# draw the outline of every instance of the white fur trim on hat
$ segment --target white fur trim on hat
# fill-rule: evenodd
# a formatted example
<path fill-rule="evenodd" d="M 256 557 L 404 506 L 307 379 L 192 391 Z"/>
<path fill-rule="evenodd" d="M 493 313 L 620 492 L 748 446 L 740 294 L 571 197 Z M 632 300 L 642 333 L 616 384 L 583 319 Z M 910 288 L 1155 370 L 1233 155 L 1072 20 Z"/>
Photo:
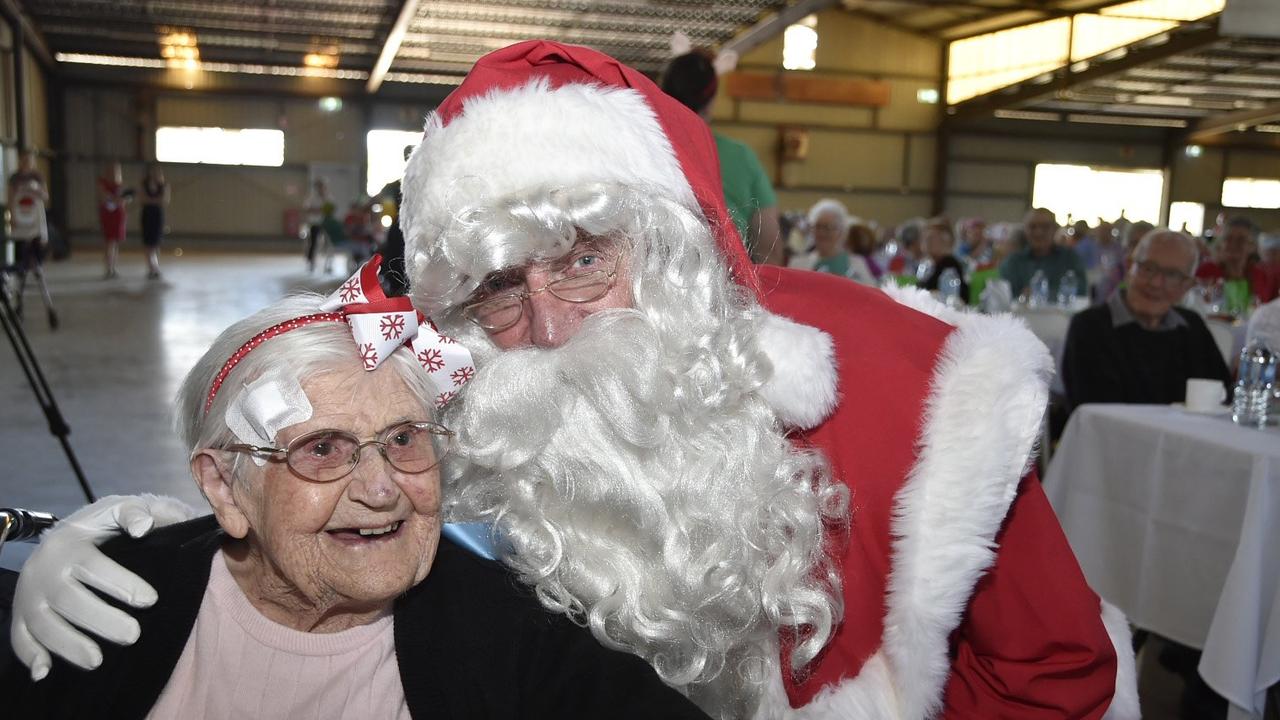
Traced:
<path fill-rule="evenodd" d="M 552 88 L 544 77 L 512 89 L 497 90 L 465 100 L 462 112 L 445 124 L 435 112 L 428 116 L 422 142 L 413 153 L 406 168 L 402 222 L 408 239 L 429 242 L 446 227 L 454 214 L 523 191 L 609 181 L 658 187 L 693 210 L 699 207 L 671 144 L 654 112 L 639 91 L 596 84 L 572 83 Z"/>
<path fill-rule="evenodd" d="M 784 425 L 800 429 L 809 429 L 822 423 L 834 410 L 838 400 L 838 371 L 832 338 L 826 332 L 765 311 L 761 323 L 758 336 L 760 346 L 773 365 L 773 374 L 761 390 L 761 394 Z"/>

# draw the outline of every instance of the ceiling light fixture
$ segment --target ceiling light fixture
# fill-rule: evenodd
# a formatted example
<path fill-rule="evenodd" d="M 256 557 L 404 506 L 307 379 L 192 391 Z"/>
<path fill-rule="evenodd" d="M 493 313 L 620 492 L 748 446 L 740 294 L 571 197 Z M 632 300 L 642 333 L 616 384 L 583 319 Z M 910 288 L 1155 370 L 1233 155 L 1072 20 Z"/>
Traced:
<path fill-rule="evenodd" d="M 196 34 L 190 30 L 168 27 L 158 27 L 159 37 L 160 54 L 169 67 L 178 68 L 193 71 L 200 69 L 200 56 Z"/>

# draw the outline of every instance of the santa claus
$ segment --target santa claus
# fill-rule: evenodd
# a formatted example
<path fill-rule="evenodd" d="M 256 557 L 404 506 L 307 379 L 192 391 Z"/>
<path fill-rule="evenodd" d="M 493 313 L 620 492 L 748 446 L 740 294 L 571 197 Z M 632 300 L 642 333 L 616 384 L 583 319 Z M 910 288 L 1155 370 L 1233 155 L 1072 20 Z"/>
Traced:
<path fill-rule="evenodd" d="M 488 521 L 500 542 L 502 558 L 548 607 L 587 625 L 602 644 L 640 654 L 665 679 L 721 718 L 1062 718 L 1137 717 L 1137 704 L 1127 626 L 1089 590 L 1030 468 L 1052 365 L 1045 348 L 1016 320 L 955 312 L 914 291 L 880 292 L 830 276 L 751 265 L 724 207 L 712 137 L 705 124 L 642 75 L 591 49 L 533 40 L 482 57 L 459 88 L 431 116 L 403 180 L 406 263 L 414 303 L 471 349 L 480 369 L 442 418 L 460 437 L 446 485 L 453 519 Z"/>

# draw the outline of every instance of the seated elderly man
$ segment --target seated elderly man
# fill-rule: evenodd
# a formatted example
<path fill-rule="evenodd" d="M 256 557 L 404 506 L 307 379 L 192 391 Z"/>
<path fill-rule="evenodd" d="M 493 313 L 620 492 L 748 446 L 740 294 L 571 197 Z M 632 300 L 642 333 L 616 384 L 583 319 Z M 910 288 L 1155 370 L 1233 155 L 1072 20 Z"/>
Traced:
<path fill-rule="evenodd" d="M 166 528 L 144 539 L 113 541 L 107 552 L 158 590 L 159 603 L 139 615 L 140 639 L 132 647 L 106 646 L 98 670 L 87 674 L 59 661 L 38 684 L 18 664 L 0 683 L 6 718 L 435 718 L 704 717 L 687 699 L 662 684 L 652 670 L 636 657 L 601 648 L 586 630 L 543 610 L 498 567 L 441 540 L 440 460 L 453 434 L 433 419 L 437 388 L 412 351 L 395 347 L 377 368 L 368 346 L 359 353 L 346 322 L 359 323 L 350 313 L 323 312 L 314 295 L 286 299 L 226 329 L 197 364 L 179 391 L 179 430 L 191 453 L 191 473 L 213 509 L 213 515 Z M 380 316 L 406 320 L 400 312 Z"/>
<path fill-rule="evenodd" d="M 433 114 L 405 173 L 403 218 L 413 301 L 477 354 L 477 374 L 440 416 L 459 436 L 445 469 L 450 517 L 491 521 L 510 545 L 501 556 L 546 607 L 584 623 L 603 645 L 632 651 L 716 717 L 851 719 L 1137 717 L 1127 626 L 1087 586 L 1037 481 L 1026 472 L 1044 409 L 1052 358 L 1016 320 L 956 312 L 914 289 L 890 294 L 828 275 L 751 264 L 724 205 L 712 137 L 705 123 L 639 73 L 591 49 L 531 40 L 486 55 Z M 26 569 L 34 577 L 57 573 L 73 559 Z"/>
<path fill-rule="evenodd" d="M 1055 243 L 1055 236 L 1058 226 L 1052 212 L 1046 209 L 1039 208 L 1028 211 L 1024 219 L 1023 228 L 1027 245 L 1004 259 L 1000 266 L 1000 276 L 1009 282 L 1015 297 L 1029 291 L 1030 282 L 1037 271 L 1041 271 L 1049 282 L 1049 298 L 1057 297 L 1060 280 L 1070 271 L 1074 274 L 1077 285 L 1076 295 L 1085 294 L 1087 278 L 1084 265 L 1079 255 L 1071 248 Z"/>
<path fill-rule="evenodd" d="M 1230 378 L 1229 370 L 1203 320 L 1194 312 L 1175 306 L 1194 282 L 1191 275 L 1197 263 L 1196 246 L 1190 236 L 1160 227 L 1149 231 L 1138 243 L 1128 272 L 1128 288 L 1115 292 L 1106 303 L 1081 312 L 1072 319 L 1064 346 L 1063 379 L 1071 409 L 1090 402 L 1131 403 L 1170 403 L 1184 400 L 1186 380 L 1192 378 L 1217 379 L 1228 385 Z"/>

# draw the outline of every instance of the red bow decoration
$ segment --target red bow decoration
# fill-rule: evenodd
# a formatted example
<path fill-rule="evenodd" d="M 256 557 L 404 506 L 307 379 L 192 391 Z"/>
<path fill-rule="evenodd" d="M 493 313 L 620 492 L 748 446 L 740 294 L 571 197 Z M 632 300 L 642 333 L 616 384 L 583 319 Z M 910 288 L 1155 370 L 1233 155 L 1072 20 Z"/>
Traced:
<path fill-rule="evenodd" d="M 291 330 L 316 322 L 346 322 L 351 329 L 360 358 L 366 370 L 373 370 L 402 345 L 409 345 L 418 363 L 428 374 L 436 389 L 435 403 L 438 408 L 448 403 L 474 374 L 474 364 L 470 352 L 454 340 L 440 333 L 431 321 L 415 310 L 407 297 L 386 297 L 378 281 L 378 270 L 383 257 L 376 254 L 321 304 L 321 312 L 286 321 L 260 332 L 242 346 L 228 359 L 214 379 L 205 406 L 207 414 L 219 389 L 233 368 L 251 351 L 263 342 Z"/>
<path fill-rule="evenodd" d="M 367 371 L 375 369 L 400 346 L 408 344 L 420 365 L 429 375 L 437 390 L 436 405 L 442 406 L 454 397 L 459 389 L 474 376 L 474 365 L 470 352 L 453 339 L 441 334 L 431 321 L 414 309 L 408 297 L 386 297 L 378 281 L 378 269 L 382 260 L 381 255 L 375 255 L 322 303 L 320 309 L 327 312 L 340 311 L 350 326 L 362 361 Z"/>

